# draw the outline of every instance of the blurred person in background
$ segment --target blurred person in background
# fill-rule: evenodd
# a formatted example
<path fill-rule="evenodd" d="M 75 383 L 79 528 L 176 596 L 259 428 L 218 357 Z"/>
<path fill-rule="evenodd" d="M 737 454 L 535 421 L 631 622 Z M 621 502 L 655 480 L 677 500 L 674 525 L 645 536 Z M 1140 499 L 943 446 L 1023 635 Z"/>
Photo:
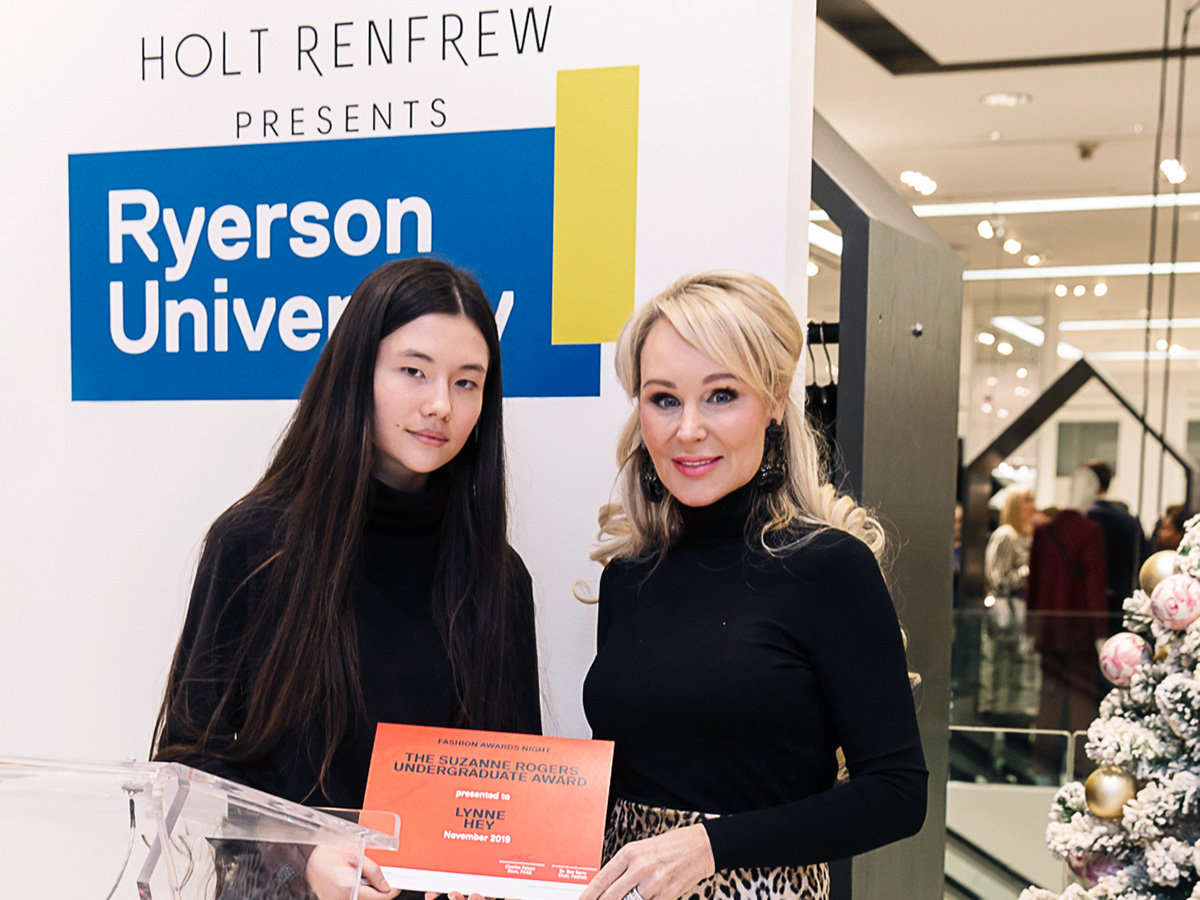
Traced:
<path fill-rule="evenodd" d="M 1188 509 L 1182 504 L 1174 504 L 1166 508 L 1147 543 L 1146 556 L 1161 550 L 1177 550 L 1183 536 L 1184 524 L 1189 517 Z"/>
<path fill-rule="evenodd" d="M 1013 484 L 1006 489 L 1001 515 L 1001 524 L 992 535 L 986 548 L 985 571 L 988 594 L 981 638 L 981 659 L 978 710 L 985 721 L 1001 727 L 1030 728 L 1037 713 L 1040 687 L 1040 662 L 1026 628 L 1026 594 L 1030 555 L 1036 510 L 1032 487 Z"/>
<path fill-rule="evenodd" d="M 1093 501 L 1086 508 L 1087 517 L 1101 526 L 1104 536 L 1106 569 L 1107 573 L 1106 592 L 1108 615 L 1108 633 L 1113 634 L 1122 630 L 1122 605 L 1137 586 L 1137 575 L 1144 556 L 1144 537 L 1141 525 L 1122 503 L 1109 500 L 1107 496 L 1113 475 L 1113 468 L 1102 460 L 1091 460 L 1082 465 L 1094 473 L 1097 479 L 1098 489 Z"/>
<path fill-rule="evenodd" d="M 1027 603 L 1036 648 L 1042 658 L 1042 684 L 1036 724 L 1039 729 L 1062 731 L 1085 730 L 1098 713 L 1098 642 L 1106 633 L 1107 599 L 1104 533 L 1102 527 L 1083 513 L 1099 492 L 1099 478 L 1086 464 L 1074 473 L 1069 503 L 1048 523 L 1035 528 L 1030 552 Z M 1064 747 L 1055 739 L 1035 742 L 1035 758 L 1041 775 L 1051 778 L 1061 775 Z"/>

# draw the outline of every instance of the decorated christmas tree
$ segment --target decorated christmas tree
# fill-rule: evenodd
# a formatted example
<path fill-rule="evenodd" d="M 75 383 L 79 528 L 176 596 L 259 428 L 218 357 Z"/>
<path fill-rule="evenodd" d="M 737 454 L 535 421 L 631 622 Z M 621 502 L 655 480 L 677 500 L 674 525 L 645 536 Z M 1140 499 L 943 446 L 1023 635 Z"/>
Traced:
<path fill-rule="evenodd" d="M 1190 519 L 1178 551 L 1156 552 L 1141 569 L 1140 589 L 1124 602 L 1124 631 L 1108 639 L 1100 650 L 1101 670 L 1115 687 L 1101 703 L 1099 717 L 1089 726 L 1086 753 L 1097 766 L 1084 783 L 1072 782 L 1057 791 L 1046 837 L 1052 854 L 1064 860 L 1083 884 L 1073 884 L 1061 895 L 1039 888 L 1026 889 L 1019 900 L 1200 900 L 1200 518 Z"/>

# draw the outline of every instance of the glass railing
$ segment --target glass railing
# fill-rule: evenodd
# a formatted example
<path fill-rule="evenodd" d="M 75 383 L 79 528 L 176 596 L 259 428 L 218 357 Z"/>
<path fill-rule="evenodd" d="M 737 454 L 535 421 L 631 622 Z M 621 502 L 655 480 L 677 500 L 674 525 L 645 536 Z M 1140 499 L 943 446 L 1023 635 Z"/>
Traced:
<path fill-rule="evenodd" d="M 1050 855 L 1044 837 L 1054 793 L 1066 782 L 1085 779 L 1094 767 L 1085 752 L 1087 726 L 1097 717 L 1100 702 L 1112 687 L 1100 674 L 1097 645 L 1107 636 L 1123 629 L 1118 616 L 1028 613 L 1018 604 L 998 603 L 976 610 L 956 610 L 954 621 L 946 860 L 947 886 L 963 895 L 1012 900 L 1028 884 L 1063 891 L 1072 876 L 1064 864 Z"/>

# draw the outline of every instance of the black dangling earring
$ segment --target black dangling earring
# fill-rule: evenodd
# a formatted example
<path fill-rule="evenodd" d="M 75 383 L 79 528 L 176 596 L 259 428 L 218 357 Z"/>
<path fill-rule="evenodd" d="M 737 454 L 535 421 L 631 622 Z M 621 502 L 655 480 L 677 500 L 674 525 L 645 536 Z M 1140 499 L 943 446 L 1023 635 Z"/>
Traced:
<path fill-rule="evenodd" d="M 654 466 L 653 461 L 646 446 L 642 443 L 638 452 L 640 469 L 639 474 L 639 479 L 642 492 L 647 501 L 654 503 L 661 502 L 665 494 L 665 489 Z"/>
<path fill-rule="evenodd" d="M 765 492 L 772 493 L 780 489 L 787 479 L 788 472 L 787 459 L 783 452 L 782 445 L 785 432 L 783 427 L 773 418 L 765 431 L 763 460 L 755 480 L 756 487 Z"/>

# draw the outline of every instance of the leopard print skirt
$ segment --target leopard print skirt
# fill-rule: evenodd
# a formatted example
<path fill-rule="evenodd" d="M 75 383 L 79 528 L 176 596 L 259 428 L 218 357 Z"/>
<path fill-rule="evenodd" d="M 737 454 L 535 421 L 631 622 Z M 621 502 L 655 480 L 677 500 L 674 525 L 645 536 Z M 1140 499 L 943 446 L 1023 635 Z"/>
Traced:
<path fill-rule="evenodd" d="M 798 867 L 781 867 L 722 870 L 701 882 L 680 900 L 829 900 L 829 872 L 826 862 Z M 706 816 L 702 813 L 641 805 L 618 798 L 610 815 L 605 835 L 603 857 L 605 863 L 626 843 L 651 837 L 671 829 L 700 823 Z"/>

